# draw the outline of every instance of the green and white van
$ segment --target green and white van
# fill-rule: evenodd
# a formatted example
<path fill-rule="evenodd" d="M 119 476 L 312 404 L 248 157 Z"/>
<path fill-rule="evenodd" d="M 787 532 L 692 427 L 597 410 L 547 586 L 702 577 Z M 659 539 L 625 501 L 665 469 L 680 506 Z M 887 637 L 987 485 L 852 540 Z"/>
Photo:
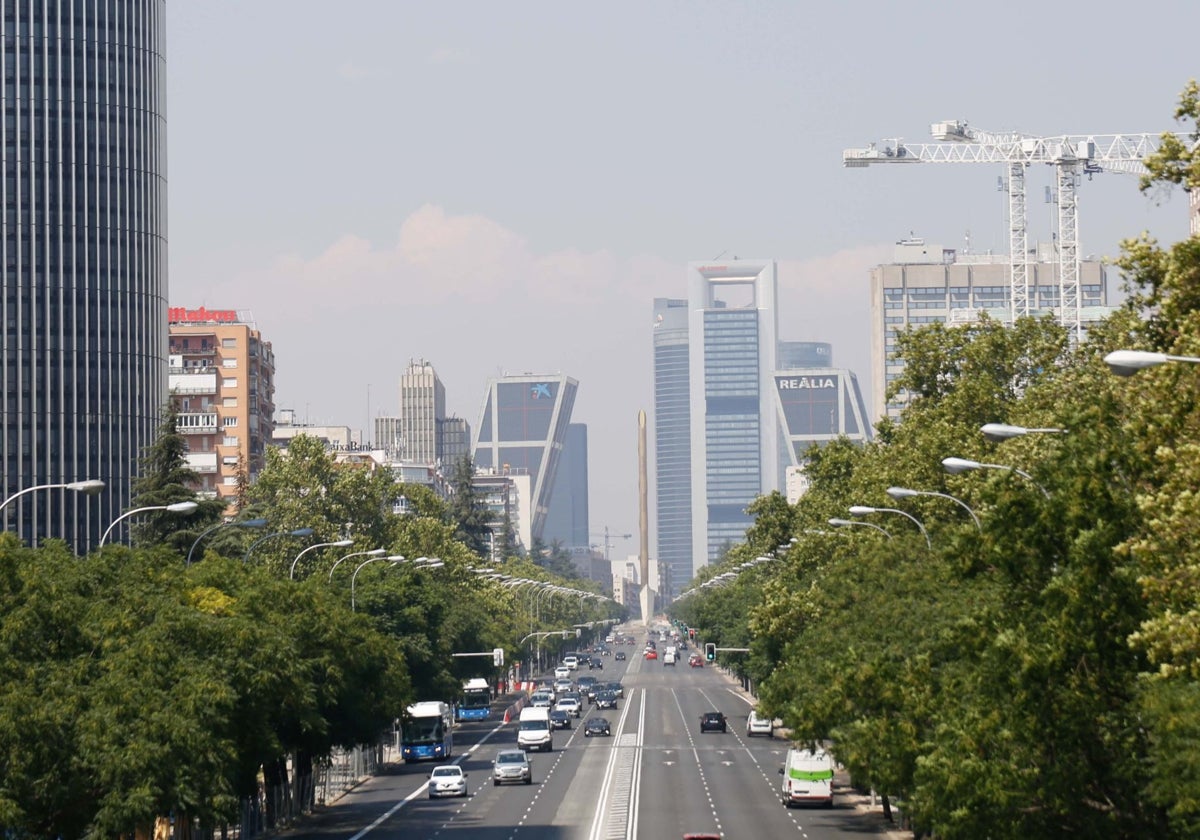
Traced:
<path fill-rule="evenodd" d="M 781 798 L 784 805 L 790 808 L 794 805 L 814 803 L 829 807 L 833 805 L 834 760 L 832 756 L 823 750 L 793 749 L 788 750 L 784 766 L 780 771 L 783 776 Z"/>

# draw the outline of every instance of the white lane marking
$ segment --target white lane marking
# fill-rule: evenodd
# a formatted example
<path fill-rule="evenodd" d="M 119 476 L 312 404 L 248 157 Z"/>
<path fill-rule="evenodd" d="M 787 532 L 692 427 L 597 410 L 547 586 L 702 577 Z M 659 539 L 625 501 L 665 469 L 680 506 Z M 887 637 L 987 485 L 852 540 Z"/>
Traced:
<path fill-rule="evenodd" d="M 617 743 L 612 747 L 597 798 L 598 805 L 589 832 L 589 840 L 600 840 L 609 836 L 605 828 L 614 815 L 610 807 L 619 804 L 615 801 L 615 796 L 611 794 L 618 772 L 618 760 L 631 750 L 622 743 L 631 737 L 635 745 L 640 735 L 630 736 L 622 733 L 627 717 L 633 706 L 633 695 L 638 691 L 635 689 L 630 692 L 630 699 L 625 702 L 616 728 L 617 734 Z M 641 693 L 642 704 L 646 703 L 644 689 Z M 621 820 L 621 825 L 625 826 L 625 821 Z"/>
<path fill-rule="evenodd" d="M 694 758 L 702 786 L 716 825 L 717 832 L 723 834 L 720 819 L 715 807 L 703 767 L 700 763 L 699 754 L 691 730 L 689 729 L 686 716 L 679 701 L 677 690 L 672 687 L 671 694 L 681 718 L 684 730 L 688 737 L 689 744 Z"/>
<path fill-rule="evenodd" d="M 630 783 L 630 801 L 628 819 L 626 825 L 626 836 L 632 840 L 637 836 L 640 795 L 640 781 L 643 763 L 641 748 L 644 742 L 647 693 L 643 690 L 640 703 L 637 740 L 636 748 L 632 752 L 633 763 L 632 776 Z"/>

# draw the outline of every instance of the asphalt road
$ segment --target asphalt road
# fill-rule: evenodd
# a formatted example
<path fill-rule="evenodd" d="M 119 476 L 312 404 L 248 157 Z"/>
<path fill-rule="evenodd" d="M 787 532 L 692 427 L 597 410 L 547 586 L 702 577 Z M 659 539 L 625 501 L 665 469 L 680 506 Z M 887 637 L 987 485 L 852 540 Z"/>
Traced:
<path fill-rule="evenodd" d="M 470 722 L 455 728 L 455 759 L 468 773 L 469 797 L 429 801 L 425 784 L 433 764 L 402 766 L 364 783 L 287 834 L 306 840 L 601 840 L 680 838 L 687 832 L 712 832 L 728 838 L 858 838 L 885 835 L 877 815 L 862 813 L 845 797 L 832 808 L 786 809 L 779 800 L 780 775 L 787 743 L 781 739 L 746 736 L 749 700 L 711 668 L 691 668 L 684 662 L 674 667 L 640 657 L 641 645 L 624 647 L 630 658 L 626 664 L 605 656 L 605 670 L 591 673 L 602 679 L 621 679 L 626 692 L 617 710 L 588 711 L 568 730 L 557 730 L 552 753 L 532 753 L 533 785 L 492 786 L 490 764 L 497 750 L 515 746 L 516 723 Z M 699 733 L 700 714 L 716 708 L 728 717 L 728 733 Z M 582 722 L 599 713 L 612 723 L 612 736 L 584 738 Z"/>

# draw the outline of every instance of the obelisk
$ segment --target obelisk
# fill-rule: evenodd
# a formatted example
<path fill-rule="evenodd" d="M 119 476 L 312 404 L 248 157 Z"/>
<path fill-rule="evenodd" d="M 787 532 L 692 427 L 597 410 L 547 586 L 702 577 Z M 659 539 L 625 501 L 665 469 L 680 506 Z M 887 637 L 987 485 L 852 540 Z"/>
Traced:
<path fill-rule="evenodd" d="M 639 486 L 639 594 L 642 619 L 648 626 L 653 616 L 654 594 L 650 586 L 649 567 L 649 528 L 648 505 L 648 459 L 646 414 L 644 410 L 638 410 L 638 452 Z"/>

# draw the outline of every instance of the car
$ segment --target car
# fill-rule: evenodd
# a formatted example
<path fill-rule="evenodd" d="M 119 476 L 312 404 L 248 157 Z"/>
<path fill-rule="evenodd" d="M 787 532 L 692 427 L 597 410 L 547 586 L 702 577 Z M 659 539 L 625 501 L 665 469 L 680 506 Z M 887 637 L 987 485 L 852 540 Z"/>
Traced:
<path fill-rule="evenodd" d="M 575 697 L 565 696 L 558 701 L 555 711 L 562 711 L 576 718 L 580 717 L 582 705 L 579 699 Z"/>
<path fill-rule="evenodd" d="M 572 669 L 565 665 L 561 665 L 556 668 L 554 674 L 556 681 L 567 680 L 569 681 Z"/>
<path fill-rule="evenodd" d="M 586 694 L 591 687 L 597 684 L 597 677 L 586 675 L 579 678 L 576 684 L 577 689 L 582 694 Z"/>
<path fill-rule="evenodd" d="M 525 752 L 521 750 L 502 750 L 497 755 L 493 763 L 493 782 L 494 786 L 510 782 L 522 782 L 527 785 L 532 783 L 532 775 L 529 760 Z"/>
<path fill-rule="evenodd" d="M 751 710 L 748 716 L 746 734 L 748 738 L 755 735 L 764 735 L 769 737 L 772 735 L 774 726 L 772 719 L 764 716 L 759 716 L 756 710 Z"/>
<path fill-rule="evenodd" d="M 623 698 L 623 685 L 618 681 L 603 683 L 602 689 L 614 692 L 618 698 Z"/>
<path fill-rule="evenodd" d="M 557 709 L 553 709 L 549 714 L 550 723 L 553 728 L 564 729 L 571 729 L 571 714 L 565 710 Z"/>
<path fill-rule="evenodd" d="M 535 708 L 540 707 L 544 707 L 548 708 L 552 706 L 554 702 L 554 693 L 547 691 L 537 691 L 530 697 L 530 706 Z"/>
<path fill-rule="evenodd" d="M 700 732 L 713 731 L 727 732 L 727 720 L 723 713 L 716 711 L 704 712 L 700 717 Z"/>
<path fill-rule="evenodd" d="M 626 661 L 626 655 L 624 651 L 617 651 L 614 657 L 616 661 Z"/>
<path fill-rule="evenodd" d="M 603 662 L 601 658 L 597 657 L 592 657 L 589 661 L 589 670 L 596 669 L 603 669 Z"/>
<path fill-rule="evenodd" d="M 644 658 L 647 660 L 658 660 L 658 655 L 655 649 L 647 649 L 644 654 Z"/>
<path fill-rule="evenodd" d="M 433 768 L 429 778 L 428 795 L 430 799 L 446 796 L 468 797 L 467 775 L 459 765 L 442 765 Z"/>
<path fill-rule="evenodd" d="M 595 706 L 599 709 L 618 709 L 618 698 L 616 693 L 610 690 L 603 690 L 597 692 L 595 699 Z"/>
<path fill-rule="evenodd" d="M 571 691 L 574 687 L 574 685 L 570 679 L 560 679 L 555 681 L 553 688 L 556 695 Z"/>
<path fill-rule="evenodd" d="M 704 658 L 698 653 L 693 653 L 689 658 L 688 665 L 694 668 L 699 667 L 704 667 Z"/>
<path fill-rule="evenodd" d="M 584 729 L 584 737 L 599 736 L 611 736 L 611 728 L 608 720 L 601 717 L 591 717 L 585 722 Z"/>

